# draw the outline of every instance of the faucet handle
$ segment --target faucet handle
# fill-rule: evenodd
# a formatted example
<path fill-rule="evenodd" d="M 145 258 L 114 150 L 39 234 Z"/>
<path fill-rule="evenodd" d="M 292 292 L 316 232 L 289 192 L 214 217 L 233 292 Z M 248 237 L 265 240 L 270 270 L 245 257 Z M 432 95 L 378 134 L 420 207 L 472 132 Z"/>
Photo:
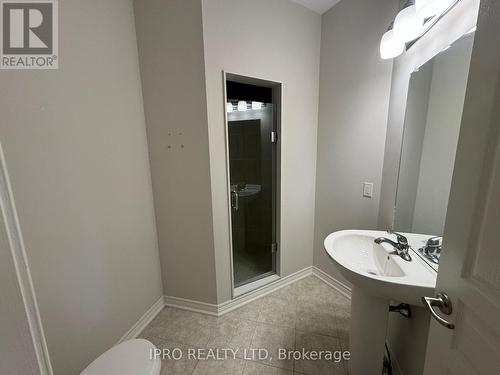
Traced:
<path fill-rule="evenodd" d="M 435 247 L 439 246 L 442 239 L 442 237 L 440 236 L 436 236 L 429 238 L 427 241 L 427 246 L 431 247 Z"/>
<path fill-rule="evenodd" d="M 408 241 L 407 238 L 403 235 L 391 229 L 389 229 L 388 232 L 389 234 L 393 234 L 396 235 L 398 243 L 402 244 L 403 245 L 408 245 Z"/>
<path fill-rule="evenodd" d="M 436 236 L 428 239 L 424 248 L 425 253 L 428 254 L 438 254 L 441 252 L 442 242 L 441 244 L 442 238 L 441 236 Z"/>

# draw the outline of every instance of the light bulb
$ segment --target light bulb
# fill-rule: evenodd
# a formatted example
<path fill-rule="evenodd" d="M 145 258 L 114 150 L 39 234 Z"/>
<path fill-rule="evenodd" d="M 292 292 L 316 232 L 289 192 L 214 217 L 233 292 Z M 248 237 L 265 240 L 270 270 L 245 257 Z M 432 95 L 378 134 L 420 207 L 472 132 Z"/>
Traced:
<path fill-rule="evenodd" d="M 247 102 L 245 101 L 238 101 L 237 110 L 240 111 L 247 111 Z"/>
<path fill-rule="evenodd" d="M 473 28 L 468 31 L 465 35 L 469 35 L 473 33 L 477 30 L 477 26 L 474 26 Z"/>
<path fill-rule="evenodd" d="M 391 59 L 401 55 L 404 51 L 405 46 L 403 42 L 396 38 L 392 29 L 389 29 L 383 36 L 380 45 L 380 54 L 382 59 Z"/>
<path fill-rule="evenodd" d="M 394 33 L 395 37 L 405 43 L 413 40 L 419 37 L 423 30 L 424 23 L 424 19 L 417 15 L 416 9 L 414 5 L 412 5 L 405 8 L 398 13 L 394 22 Z"/>
<path fill-rule="evenodd" d="M 453 4 L 455 0 L 416 0 L 415 5 L 418 16 L 422 18 L 429 18 L 442 13 L 447 9 Z"/>
<path fill-rule="evenodd" d="M 251 106 L 252 109 L 261 109 L 262 107 L 262 103 L 260 102 L 252 101 Z"/>
<path fill-rule="evenodd" d="M 226 110 L 228 113 L 233 112 L 233 106 L 231 102 L 227 102 L 226 105 Z"/>

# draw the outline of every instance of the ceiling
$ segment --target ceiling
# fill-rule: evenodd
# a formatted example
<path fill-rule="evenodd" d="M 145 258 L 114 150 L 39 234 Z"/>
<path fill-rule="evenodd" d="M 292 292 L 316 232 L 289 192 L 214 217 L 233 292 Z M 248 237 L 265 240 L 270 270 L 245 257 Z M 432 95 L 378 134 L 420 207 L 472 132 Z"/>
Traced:
<path fill-rule="evenodd" d="M 324 13 L 340 1 L 341 0 L 290 0 L 292 1 L 299 4 L 320 14 Z"/>

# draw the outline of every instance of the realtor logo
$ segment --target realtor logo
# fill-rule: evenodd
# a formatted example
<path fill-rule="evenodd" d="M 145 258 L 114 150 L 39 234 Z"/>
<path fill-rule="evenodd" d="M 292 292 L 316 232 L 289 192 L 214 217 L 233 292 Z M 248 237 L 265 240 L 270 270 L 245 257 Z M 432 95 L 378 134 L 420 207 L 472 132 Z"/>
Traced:
<path fill-rule="evenodd" d="M 1 37 L 0 42 L 0 69 L 58 69 L 58 0 L 33 0 L 29 1 L 11 0 L 0 0 Z"/>

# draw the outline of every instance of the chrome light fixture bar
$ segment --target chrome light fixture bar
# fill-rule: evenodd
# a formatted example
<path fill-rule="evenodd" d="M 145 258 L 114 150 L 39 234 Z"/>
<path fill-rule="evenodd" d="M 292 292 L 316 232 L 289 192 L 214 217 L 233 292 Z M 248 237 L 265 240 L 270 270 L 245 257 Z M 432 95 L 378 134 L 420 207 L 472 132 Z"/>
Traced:
<path fill-rule="evenodd" d="M 456 0 L 416 0 L 415 3 L 416 10 L 418 15 L 423 18 L 430 18 L 440 14 L 447 10 Z"/>

